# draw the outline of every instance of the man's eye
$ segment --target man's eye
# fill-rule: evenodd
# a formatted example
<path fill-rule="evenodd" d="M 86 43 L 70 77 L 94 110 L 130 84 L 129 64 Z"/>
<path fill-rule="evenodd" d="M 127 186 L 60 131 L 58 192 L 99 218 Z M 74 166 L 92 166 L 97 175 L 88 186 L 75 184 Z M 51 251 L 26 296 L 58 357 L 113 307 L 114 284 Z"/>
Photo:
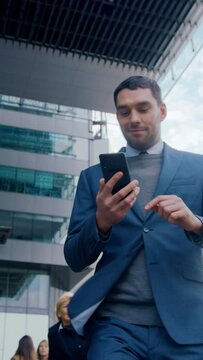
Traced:
<path fill-rule="evenodd" d="M 122 117 L 126 117 L 130 115 L 129 114 L 130 112 L 126 110 L 127 111 L 121 111 L 119 112 Z"/>
<path fill-rule="evenodd" d="M 139 110 L 138 111 L 142 113 L 144 113 L 148 111 L 150 109 L 145 107 L 143 108 L 139 108 Z"/>

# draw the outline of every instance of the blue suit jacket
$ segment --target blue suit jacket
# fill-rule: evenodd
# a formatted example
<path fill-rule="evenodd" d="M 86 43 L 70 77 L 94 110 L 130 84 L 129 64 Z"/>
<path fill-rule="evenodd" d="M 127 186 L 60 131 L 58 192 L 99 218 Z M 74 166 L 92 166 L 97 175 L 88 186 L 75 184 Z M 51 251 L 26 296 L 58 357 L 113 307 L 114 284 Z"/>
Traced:
<path fill-rule="evenodd" d="M 122 222 L 113 226 L 110 237 L 107 241 L 103 241 L 99 238 L 96 227 L 95 214 L 99 179 L 103 177 L 99 163 L 82 172 L 79 181 L 71 218 L 68 235 L 64 249 L 65 259 L 73 271 L 80 271 L 97 260 L 98 256 L 103 253 L 97 264 L 95 274 L 75 294 L 69 306 L 69 313 L 72 319 L 72 323 L 78 332 L 82 333 L 85 324 L 98 306 L 108 293 L 135 256 L 139 248 L 144 242 L 148 273 L 157 309 L 164 325 L 171 337 L 180 344 L 188 344 L 203 343 L 203 248 L 189 240 L 187 234 L 181 227 L 171 224 L 154 212 L 150 210 L 144 220 L 136 204 L 129 211 Z M 165 194 L 174 194 L 181 198 L 190 209 L 197 215 L 203 216 L 203 156 L 179 151 L 165 145 L 161 172 L 155 192 L 153 197 Z"/>

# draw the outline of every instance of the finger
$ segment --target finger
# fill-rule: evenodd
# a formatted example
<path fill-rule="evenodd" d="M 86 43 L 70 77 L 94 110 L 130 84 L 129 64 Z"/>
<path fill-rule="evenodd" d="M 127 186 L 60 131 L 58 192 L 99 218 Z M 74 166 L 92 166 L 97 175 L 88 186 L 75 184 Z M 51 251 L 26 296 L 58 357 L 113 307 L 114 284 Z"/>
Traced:
<path fill-rule="evenodd" d="M 145 206 L 145 210 L 150 210 L 154 208 L 156 211 L 161 207 L 163 208 L 168 205 L 180 202 L 181 199 L 174 195 L 160 195 L 149 201 Z"/>
<path fill-rule="evenodd" d="M 105 188 L 107 191 L 112 193 L 113 188 L 118 181 L 122 178 L 123 174 L 120 170 L 119 172 L 115 173 L 105 184 Z"/>
<path fill-rule="evenodd" d="M 159 204 L 159 203 L 161 200 L 161 196 L 158 196 L 156 197 L 147 203 L 144 208 L 146 210 L 150 210 L 154 209 L 152 210 L 157 210 L 157 208 Z"/>
<path fill-rule="evenodd" d="M 123 199 L 122 203 L 124 208 L 127 208 L 128 206 L 128 204 L 131 208 L 137 199 L 137 197 L 140 191 L 140 189 L 141 188 L 137 187 Z"/>
<path fill-rule="evenodd" d="M 130 194 L 132 193 L 133 198 L 137 196 L 137 195 L 140 191 L 140 189 L 138 185 L 138 181 L 136 180 L 132 180 L 128 185 L 124 187 L 116 193 L 115 193 L 113 197 L 116 202 L 120 201 L 124 198 L 125 198 Z"/>
<path fill-rule="evenodd" d="M 105 185 L 105 179 L 103 178 L 102 177 L 99 181 L 99 188 L 98 192 L 101 192 Z"/>
<path fill-rule="evenodd" d="M 136 200 L 136 193 L 137 192 L 133 191 L 131 193 L 126 196 L 126 197 L 121 199 L 121 200 L 114 203 L 111 208 L 112 212 L 116 214 L 117 220 L 118 218 L 120 222 L 124 217 L 127 212 L 133 205 Z"/>

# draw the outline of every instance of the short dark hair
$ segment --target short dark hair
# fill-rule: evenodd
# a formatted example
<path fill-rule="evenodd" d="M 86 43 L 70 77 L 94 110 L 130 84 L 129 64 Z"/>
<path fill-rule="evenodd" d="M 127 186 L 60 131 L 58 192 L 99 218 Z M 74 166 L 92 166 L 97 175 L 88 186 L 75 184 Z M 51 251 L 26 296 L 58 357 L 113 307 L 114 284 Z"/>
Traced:
<path fill-rule="evenodd" d="M 119 84 L 114 91 L 114 101 L 116 108 L 117 106 L 117 97 L 119 92 L 124 89 L 134 90 L 140 88 L 144 88 L 142 89 L 149 88 L 151 91 L 153 96 L 156 100 L 159 105 L 162 103 L 162 99 L 161 90 L 159 86 L 156 81 L 147 77 L 143 76 L 131 76 Z"/>

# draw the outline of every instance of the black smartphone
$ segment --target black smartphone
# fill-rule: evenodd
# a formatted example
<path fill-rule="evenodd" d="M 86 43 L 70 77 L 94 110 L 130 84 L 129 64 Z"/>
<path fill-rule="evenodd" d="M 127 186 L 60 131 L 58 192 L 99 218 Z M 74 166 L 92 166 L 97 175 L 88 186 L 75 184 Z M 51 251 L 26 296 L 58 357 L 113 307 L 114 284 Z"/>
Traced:
<path fill-rule="evenodd" d="M 106 183 L 116 172 L 120 171 L 124 172 L 122 177 L 115 185 L 113 189 L 112 194 L 114 194 L 120 190 L 125 186 L 131 181 L 130 177 L 127 163 L 126 159 L 125 154 L 120 152 L 121 153 L 110 153 L 100 154 L 99 157 L 101 166 L 105 181 Z"/>

